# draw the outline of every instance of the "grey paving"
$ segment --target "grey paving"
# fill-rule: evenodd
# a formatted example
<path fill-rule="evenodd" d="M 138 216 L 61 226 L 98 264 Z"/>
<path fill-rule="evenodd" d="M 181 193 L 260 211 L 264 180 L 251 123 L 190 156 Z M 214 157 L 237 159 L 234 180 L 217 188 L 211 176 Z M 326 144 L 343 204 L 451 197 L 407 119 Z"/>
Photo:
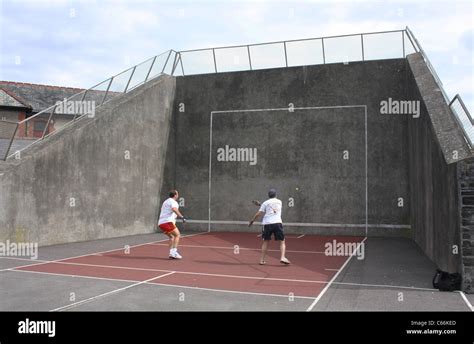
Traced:
<path fill-rule="evenodd" d="M 14 267 L 29 264 L 35 261 L 0 258 L 0 311 L 47 311 L 66 306 L 65 311 L 306 311 L 316 300 L 309 298 L 298 298 L 291 300 L 285 297 L 259 295 L 244 293 L 152 284 L 143 284 L 135 285 L 137 281 L 123 281 L 75 276 L 59 275 L 3 270 Z M 469 308 L 459 292 L 442 292 L 432 289 L 431 282 L 435 267 L 412 240 L 399 238 L 368 238 L 365 244 L 365 257 L 361 261 L 353 257 L 314 306 L 312 311 L 469 311 Z M 126 244 L 130 245 L 163 239 L 163 235 L 154 234 L 44 247 L 40 254 L 43 259 L 59 259 L 77 255 L 92 253 L 102 250 L 120 248 Z M 469 301 L 474 304 L 474 295 L 467 295 Z M 70 300 L 73 292 L 76 299 Z"/>
<path fill-rule="evenodd" d="M 72 311 L 93 311 L 98 309 L 109 311 L 263 311 L 301 311 L 306 309 L 311 303 L 312 299 L 297 299 L 291 300 L 285 297 L 268 296 L 222 292 L 155 285 L 140 285 L 116 294 L 106 296 L 95 301 L 78 306 L 70 309 Z"/>

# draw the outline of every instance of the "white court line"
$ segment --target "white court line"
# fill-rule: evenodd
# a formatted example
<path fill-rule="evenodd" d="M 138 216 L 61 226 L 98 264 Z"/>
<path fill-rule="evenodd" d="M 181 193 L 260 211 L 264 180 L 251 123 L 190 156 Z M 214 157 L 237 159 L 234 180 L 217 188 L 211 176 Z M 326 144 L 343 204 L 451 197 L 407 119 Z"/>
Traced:
<path fill-rule="evenodd" d="M 230 275 L 226 274 L 217 274 L 200 272 L 186 271 L 181 271 L 162 269 L 141 268 L 131 267 L 127 267 L 108 265 L 89 264 L 85 263 L 64 262 L 50 261 L 52 262 L 41 263 L 45 265 L 50 263 L 53 264 L 59 264 L 75 266 L 81 266 L 102 268 L 113 269 L 132 270 L 137 271 L 158 272 L 162 272 L 166 273 L 171 272 L 178 274 L 191 275 L 207 276 L 212 277 L 235 278 L 247 279 L 262 280 L 278 281 L 291 282 L 312 283 L 316 283 L 320 284 L 328 283 L 327 281 L 309 280 L 288 279 L 280 278 L 263 277 L 255 276 Z M 31 270 L 19 270 L 23 267 L 18 267 L 18 269 L 9 269 L 9 271 L 25 271 L 27 272 Z M 66 273 L 61 275 L 72 276 L 82 276 L 80 275 L 71 275 Z"/>
<path fill-rule="evenodd" d="M 144 284 L 155 286 L 161 286 L 178 287 L 188 289 L 195 289 L 200 290 L 221 292 L 230 293 L 243 294 L 256 295 L 277 297 L 281 297 L 288 298 L 290 295 L 281 294 L 259 293 L 255 292 L 233 291 L 231 290 L 217 289 L 198 287 L 180 285 L 173 284 L 153 283 L 148 282 Z M 58 276 L 76 278 L 82 278 L 91 279 L 113 281 L 134 283 L 132 282 L 141 282 L 134 280 L 126 280 L 110 278 L 95 277 L 89 276 L 73 275 L 69 275 L 54 273 L 40 272 L 24 270 L 13 270 L 9 272 L 33 273 L 34 274 Z M 301 296 L 294 295 L 293 297 L 296 299 L 309 299 L 313 300 L 315 297 Z"/>
<path fill-rule="evenodd" d="M 102 251 L 85 254 L 76 256 L 63 258 L 51 261 L 46 261 L 49 263 L 60 262 L 66 260 L 80 258 L 93 255 L 97 255 L 110 252 L 119 251 L 121 251 L 125 248 L 123 247 L 119 248 L 105 251 Z M 128 247 L 128 248 L 132 248 L 141 246 L 148 245 L 169 240 L 167 237 L 166 239 L 155 241 L 148 242 L 140 244 L 129 246 Z M 208 232 L 202 232 L 198 233 L 182 236 L 182 238 L 194 236 L 202 234 L 206 234 Z M 22 268 L 44 264 L 45 263 L 36 263 L 32 264 L 21 266 Z M 14 268 L 10 268 L 6 270 L 12 270 L 16 268 Z M 0 257 L 0 258 L 4 258 L 5 257 Z"/>
<path fill-rule="evenodd" d="M 464 292 L 460 291 L 459 292 L 460 294 L 463 299 L 470 310 L 470 311 L 474 312 L 474 308 L 465 295 Z"/>
<path fill-rule="evenodd" d="M 185 245 L 179 245 L 179 247 L 199 248 L 208 249 L 225 249 L 234 250 L 235 248 L 236 247 L 224 246 L 211 246 L 193 245 L 189 245 L 183 244 Z M 286 252 L 293 253 L 315 254 L 325 254 L 325 252 L 319 251 L 302 251 L 290 250 L 286 250 Z M 261 248 L 246 248 L 240 247 L 237 249 L 242 250 L 257 251 L 261 251 Z M 163 244 L 153 243 L 152 246 L 167 246 L 167 244 Z M 280 250 L 276 249 L 269 249 L 268 252 L 280 252 Z"/>
<path fill-rule="evenodd" d="M 58 276 L 74 278 L 81 278 L 98 280 L 115 281 L 132 283 L 134 282 L 138 282 L 140 281 L 128 279 L 130 280 L 113 278 L 97 277 L 93 276 L 77 275 L 71 275 L 62 273 L 44 272 L 40 271 L 24 270 L 10 270 L 7 272 L 33 273 L 31 274 L 47 275 Z"/>
<path fill-rule="evenodd" d="M 84 263 L 60 262 L 56 262 L 52 261 L 51 263 L 56 264 L 79 266 L 83 266 L 105 268 L 142 271 L 159 272 L 174 272 L 175 274 L 194 275 L 229 278 L 234 278 L 262 280 L 292 282 L 303 283 L 326 284 L 330 282 L 327 281 L 313 280 L 307 280 L 289 279 L 265 277 L 236 275 L 218 274 L 206 273 L 187 271 L 182 271 L 159 269 L 140 268 L 105 265 L 90 264 Z M 367 284 L 346 282 L 332 282 L 332 284 L 339 285 L 373 287 L 404 289 L 430 291 L 439 291 L 436 289 L 404 286 L 390 285 Z M 86 276 L 44 272 L 25 270 L 19 270 L 21 267 L 17 269 L 8 270 L 13 272 L 17 271 L 22 272 L 26 272 L 50 274 L 61 276 L 78 277 L 87 277 L 108 280 L 108 278 L 103 278 Z M 109 279 L 110 280 L 121 280 L 119 279 Z M 122 280 L 126 282 L 131 280 Z"/>
<path fill-rule="evenodd" d="M 160 278 L 168 276 L 174 273 L 175 272 L 172 272 L 165 274 L 148 279 L 144 281 L 138 282 L 128 286 L 120 288 L 104 293 L 83 300 L 64 306 L 53 309 L 51 312 L 60 311 L 68 309 L 91 302 L 91 301 L 113 294 L 118 293 L 125 290 L 147 283 Z"/>
<path fill-rule="evenodd" d="M 174 284 L 156 283 L 150 283 L 148 282 L 143 284 L 155 286 L 161 286 L 179 288 L 187 289 L 200 290 L 214 292 L 218 292 L 232 294 L 253 295 L 285 298 L 289 298 L 289 295 L 281 294 L 260 293 L 256 292 L 235 291 L 229 290 L 198 287 L 187 286 Z M 11 272 L 31 273 L 38 274 L 76 278 L 80 278 L 100 280 L 115 281 L 133 283 L 138 281 L 107 278 L 95 277 L 90 276 L 70 275 L 51 273 L 30 271 L 16 270 L 12 270 Z M 418 288 L 399 286 L 395 286 L 381 285 L 381 287 L 386 287 L 406 289 L 424 290 L 431 291 L 440 292 L 436 289 Z M 314 300 L 314 297 L 291 295 L 295 299 L 307 299 Z M 356 285 L 358 286 L 360 284 L 352 283 L 340 283 L 338 284 Z M 378 286 L 376 285 L 367 285 L 362 286 Z"/>
<path fill-rule="evenodd" d="M 361 226 L 365 229 L 365 237 L 367 237 L 368 231 L 368 151 L 368 132 L 367 109 L 367 105 L 356 104 L 354 105 L 318 106 L 301 107 L 289 108 L 272 108 L 248 109 L 226 110 L 210 111 L 210 129 L 209 144 L 208 189 L 208 231 L 211 232 L 211 221 L 212 179 L 213 137 L 213 116 L 218 114 L 235 113 L 263 112 L 276 111 L 293 112 L 290 110 L 311 110 L 334 109 L 346 109 L 360 108 L 364 109 L 364 117 L 365 161 L 365 224 Z M 285 225 L 302 226 L 299 223 L 293 224 L 286 223 Z M 245 220 L 244 223 L 248 223 Z"/>
<path fill-rule="evenodd" d="M 330 271 L 339 271 L 339 269 L 334 269 L 326 268 L 323 270 Z"/>
<path fill-rule="evenodd" d="M 219 292 L 239 294 L 243 294 L 263 296 L 279 297 L 288 298 L 289 300 L 290 295 L 265 293 L 251 292 L 236 291 L 220 289 L 215 289 L 199 287 L 186 286 L 169 284 L 157 283 L 146 283 L 149 285 L 167 286 L 172 287 L 190 289 L 202 290 L 215 292 Z M 297 299 L 313 299 L 313 297 L 292 295 L 292 298 Z"/>
<path fill-rule="evenodd" d="M 362 241 L 348 258 L 339 270 L 320 293 L 318 296 L 308 308 L 306 311 L 311 311 L 319 301 L 329 288 L 330 286 L 338 276 L 358 250 L 361 244 L 362 245 L 366 241 L 367 237 L 365 237 Z"/>
<path fill-rule="evenodd" d="M 306 234 L 303 234 L 299 236 L 298 235 L 297 239 L 303 238 L 305 235 Z"/>
<path fill-rule="evenodd" d="M 354 224 L 318 223 L 312 223 L 290 222 L 284 222 L 282 226 L 301 227 L 316 227 L 339 228 L 356 228 L 365 229 L 366 227 L 370 228 L 387 229 L 397 228 L 398 229 L 411 229 L 411 225 L 395 224 Z M 244 225 L 248 225 L 248 221 L 220 220 L 193 220 L 189 219 L 191 220 L 186 220 L 187 223 L 206 224 L 212 225 L 213 224 L 221 224 Z M 254 222 L 254 225 L 259 226 L 264 225 L 260 222 Z"/>

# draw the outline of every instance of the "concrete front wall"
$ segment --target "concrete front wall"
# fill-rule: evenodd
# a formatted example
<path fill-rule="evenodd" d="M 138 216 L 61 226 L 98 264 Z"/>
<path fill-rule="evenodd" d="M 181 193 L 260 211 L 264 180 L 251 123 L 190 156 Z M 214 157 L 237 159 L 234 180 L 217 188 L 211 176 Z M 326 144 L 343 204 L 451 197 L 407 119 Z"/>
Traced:
<path fill-rule="evenodd" d="M 175 88 L 175 78 L 162 77 L 111 101 L 98 110 L 95 118 L 83 120 L 30 149 L 17 161 L 0 162 L 0 241 L 11 240 L 37 242 L 42 245 L 122 236 L 153 232 L 158 208 L 158 196 L 161 191 L 165 155 L 168 139 Z"/>
<path fill-rule="evenodd" d="M 391 60 L 322 65 L 291 68 L 178 77 L 173 116 L 173 131 L 168 148 L 165 189 L 178 188 L 183 198 L 183 211 L 190 219 L 207 221 L 209 208 L 209 179 L 210 119 L 212 111 L 287 108 L 291 102 L 296 107 L 347 106 L 343 108 L 251 112 L 239 113 L 217 113 L 213 115 L 213 136 L 211 190 L 211 221 L 248 221 L 257 209 L 250 201 L 254 199 L 264 200 L 269 187 L 276 187 L 283 202 L 283 221 L 310 224 L 304 227 L 286 227 L 294 232 L 364 234 L 366 210 L 365 193 L 365 108 L 352 105 L 367 105 L 368 213 L 369 235 L 406 235 L 407 230 L 393 225 L 409 225 L 408 156 L 407 115 L 380 115 L 380 101 L 389 99 L 404 100 L 406 90 L 406 59 Z M 247 162 L 217 162 L 217 149 L 226 147 L 257 148 L 258 163 L 252 166 Z M 245 225 L 212 224 L 212 230 L 248 230 Z M 193 224 L 194 228 L 207 229 L 207 224 Z M 349 160 L 343 159 L 344 151 L 349 151 Z M 294 207 L 289 206 L 290 198 L 294 199 Z M 403 199 L 403 206 L 399 206 L 399 198 Z M 162 200 L 167 196 L 163 191 Z"/>
<path fill-rule="evenodd" d="M 408 58 L 410 68 L 407 69 L 409 83 L 407 89 L 411 99 L 421 101 L 421 115 L 419 119 L 410 120 L 408 124 L 409 154 L 409 169 L 411 220 L 415 241 L 432 261 L 441 269 L 451 272 L 460 272 L 461 255 L 460 240 L 458 187 L 456 163 L 447 164 L 425 103 L 429 102 L 433 112 L 440 108 L 435 106 L 436 103 L 443 104 L 440 100 L 441 94 L 427 91 L 434 80 L 424 63 L 420 63 L 420 55 L 413 55 Z M 454 245 L 458 246 L 458 254 L 453 253 Z M 426 93 L 425 97 L 421 96 L 420 89 Z"/>

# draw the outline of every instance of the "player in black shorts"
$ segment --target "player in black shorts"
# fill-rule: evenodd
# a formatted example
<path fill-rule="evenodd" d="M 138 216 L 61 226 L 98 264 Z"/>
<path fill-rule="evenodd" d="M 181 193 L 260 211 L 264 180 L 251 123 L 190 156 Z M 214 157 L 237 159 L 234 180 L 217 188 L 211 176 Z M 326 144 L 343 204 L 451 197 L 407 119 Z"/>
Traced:
<path fill-rule="evenodd" d="M 265 259 L 268 247 L 268 243 L 271 239 L 272 235 L 276 241 L 280 241 L 280 247 L 281 255 L 280 262 L 283 264 L 290 264 L 290 261 L 285 256 L 286 247 L 285 242 L 285 237 L 281 218 L 282 202 L 276 198 L 276 190 L 272 189 L 268 192 L 269 199 L 263 203 L 258 211 L 250 222 L 249 228 L 259 216 L 264 215 L 262 223 L 263 225 L 262 237 L 263 241 L 260 264 L 262 265 L 266 264 Z"/>

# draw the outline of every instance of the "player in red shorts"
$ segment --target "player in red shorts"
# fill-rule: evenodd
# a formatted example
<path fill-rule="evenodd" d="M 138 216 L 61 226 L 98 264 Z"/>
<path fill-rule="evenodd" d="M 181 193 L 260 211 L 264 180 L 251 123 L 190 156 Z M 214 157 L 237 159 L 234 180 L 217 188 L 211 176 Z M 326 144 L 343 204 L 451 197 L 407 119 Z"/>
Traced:
<path fill-rule="evenodd" d="M 182 256 L 178 253 L 177 249 L 180 237 L 180 232 L 175 223 L 177 216 L 185 222 L 185 219 L 179 210 L 179 205 L 176 200 L 178 199 L 179 195 L 178 190 L 171 190 L 169 193 L 169 198 L 165 201 L 163 203 L 160 214 L 158 225 L 161 230 L 170 238 L 169 247 L 170 248 L 169 255 L 169 259 L 182 259 Z"/>

